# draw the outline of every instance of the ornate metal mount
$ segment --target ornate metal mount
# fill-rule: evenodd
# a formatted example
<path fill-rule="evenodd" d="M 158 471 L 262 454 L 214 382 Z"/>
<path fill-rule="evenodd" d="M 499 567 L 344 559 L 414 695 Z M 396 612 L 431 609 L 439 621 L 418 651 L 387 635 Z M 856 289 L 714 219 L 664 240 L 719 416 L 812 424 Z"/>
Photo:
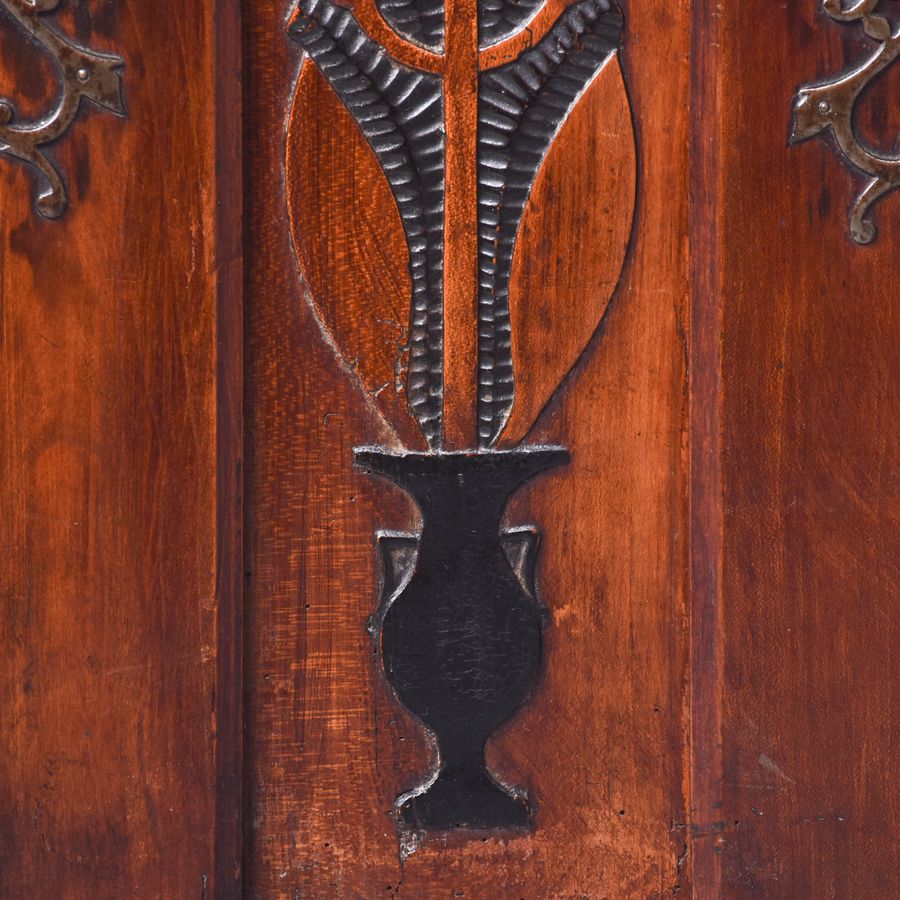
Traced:
<path fill-rule="evenodd" d="M 849 224 L 850 235 L 858 244 L 870 244 L 876 236 L 876 229 L 868 215 L 873 203 L 900 186 L 900 155 L 888 155 L 869 148 L 855 133 L 853 119 L 854 106 L 865 88 L 900 55 L 900 25 L 893 26 L 889 19 L 875 12 L 880 0 L 857 0 L 846 7 L 843 0 L 823 0 L 823 10 L 833 20 L 844 23 L 860 22 L 864 33 L 879 45 L 872 55 L 849 72 L 801 87 L 795 98 L 791 142 L 796 143 L 831 132 L 838 152 L 846 164 L 867 177 L 867 182 L 851 208 Z"/>
<path fill-rule="evenodd" d="M 541 662 L 542 625 L 546 611 L 537 600 L 533 574 L 537 535 L 535 529 L 501 530 L 501 518 L 508 498 L 518 487 L 542 471 L 564 464 L 569 457 L 564 449 L 556 447 L 527 450 L 430 454 L 393 454 L 362 448 L 355 453 L 358 466 L 402 485 L 415 499 L 422 513 L 423 527 L 420 535 L 380 535 L 384 574 L 381 606 L 369 628 L 381 651 L 385 674 L 402 703 L 433 732 L 439 748 L 440 760 L 436 776 L 397 800 L 400 819 L 411 831 L 509 827 L 524 828 L 530 824 L 530 808 L 524 792 L 511 793 L 495 781 L 484 764 L 484 746 L 492 731 L 515 713 L 533 687 Z"/>
<path fill-rule="evenodd" d="M 87 100 L 119 116 L 125 115 L 122 79 L 123 60 L 117 56 L 102 54 L 78 45 L 49 25 L 44 17 L 58 7 L 60 0 L 0 0 L 0 8 L 4 9 L 43 47 L 56 63 L 61 73 L 61 95 L 55 107 L 43 119 L 17 123 L 13 103 L 5 98 L 0 98 L 0 152 L 34 166 L 41 178 L 35 206 L 41 215 L 51 219 L 60 217 L 68 208 L 68 195 L 63 179 L 55 163 L 48 158 L 42 148 L 62 137 L 78 115 L 82 99 Z"/>

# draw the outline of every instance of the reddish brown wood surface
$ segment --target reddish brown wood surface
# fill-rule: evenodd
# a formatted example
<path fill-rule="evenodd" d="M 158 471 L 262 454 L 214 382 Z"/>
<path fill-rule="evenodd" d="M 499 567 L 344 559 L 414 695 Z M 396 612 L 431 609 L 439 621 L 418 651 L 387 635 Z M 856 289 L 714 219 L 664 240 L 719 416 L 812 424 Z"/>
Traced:
<path fill-rule="evenodd" d="M 55 151 L 68 178 L 73 205 L 61 222 L 41 221 L 32 209 L 32 173 L 5 158 L 0 161 L 0 400 L 2 516 L 0 715 L 0 894 L 7 898 L 201 897 L 226 886 L 215 878 L 214 843 L 233 863 L 237 820 L 222 806 L 236 770 L 234 719 L 222 706 L 234 693 L 216 682 L 235 641 L 220 632 L 218 614 L 228 614 L 235 558 L 226 538 L 235 519 L 239 351 L 234 315 L 218 316 L 220 278 L 236 275 L 240 233 L 229 213 L 216 215 L 215 199 L 238 147 L 217 146 L 217 132 L 234 119 L 234 15 L 211 2 L 193 3 L 163 15 L 153 5 L 95 2 L 70 5 L 58 21 L 87 44 L 125 56 L 127 119 L 87 111 Z M 34 52 L 4 16 L 1 93 L 28 99 L 27 111 L 37 115 L 54 90 L 54 69 L 33 64 Z M 229 54 L 217 86 L 217 52 Z M 233 110 L 217 117 L 216 98 Z"/>
<path fill-rule="evenodd" d="M 900 386 L 896 361 L 900 197 L 887 197 L 876 210 L 880 238 L 866 249 L 848 240 L 846 212 L 858 183 L 824 141 L 787 147 L 791 97 L 799 84 L 836 71 L 866 50 L 856 33 L 817 15 L 814 0 L 777 9 L 629 0 L 623 64 L 633 123 L 612 66 L 594 83 L 548 156 L 526 210 L 512 285 L 518 399 L 503 442 L 565 443 L 573 462 L 523 489 L 508 511 L 509 524 L 540 526 L 539 587 L 553 614 L 536 695 L 489 743 L 488 762 L 508 783 L 527 786 L 536 809 L 533 834 L 431 836 L 403 860 L 391 806 L 432 765 L 432 748 L 389 690 L 365 626 L 379 599 L 375 530 L 414 528 L 417 514 L 404 493 L 351 467 L 354 445 L 424 446 L 393 368 L 409 315 L 402 303 L 372 321 L 379 304 L 408 291 L 407 253 L 391 193 L 364 139 L 311 65 L 294 93 L 301 54 L 286 36 L 283 0 L 236 3 L 208 0 L 163 13 L 157 6 L 93 1 L 65 5 L 58 21 L 84 42 L 126 57 L 127 119 L 87 111 L 54 151 L 68 177 L 73 208 L 56 224 L 33 214 L 31 172 L 0 156 L 0 612 L 0 895 L 4 897 L 645 897 L 886 898 L 900 895 L 897 622 Z M 0 18 L 0 91 L 37 116 L 53 88 L 53 70 Z M 900 64 L 861 103 L 860 130 L 882 148 L 894 144 Z M 371 0 L 357 0 L 354 12 L 396 55 L 438 72 L 442 59 L 393 37 Z M 520 34 L 479 54 L 482 67 L 506 62 L 545 32 L 563 4 L 552 0 Z M 573 306 L 588 291 L 607 302 L 632 221 L 627 187 L 638 179 L 637 208 L 623 275 L 609 306 Z M 450 287 L 456 325 L 467 315 L 468 277 Z M 462 402 L 450 442 L 466 443 L 471 410 Z M 472 187 L 461 157 L 454 163 L 461 210 Z M 457 329 L 458 373 L 468 368 L 465 327 Z M 363 353 L 342 364 L 332 344 L 359 344 Z"/>
<path fill-rule="evenodd" d="M 477 96 L 478 76 L 478 0 L 448 0 L 445 7 L 446 27 L 444 63 L 446 156 L 444 248 L 444 441 L 447 449 L 464 449 L 475 446 L 477 429 L 476 400 L 477 395 L 478 233 L 476 214 L 477 198 L 477 177 L 476 173 L 478 116 Z"/>
<path fill-rule="evenodd" d="M 721 574 L 722 508 L 721 485 L 721 311 L 717 236 L 719 232 L 721 162 L 719 125 L 722 101 L 719 79 L 722 21 L 718 9 L 704 4 L 692 6 L 690 109 L 691 113 L 691 160 L 689 228 L 690 268 L 690 307 L 688 355 L 689 431 L 688 435 L 690 532 L 689 549 L 690 639 L 690 728 L 688 736 L 690 763 L 690 865 L 694 892 L 700 900 L 715 900 L 720 894 L 722 834 L 721 695 Z"/>

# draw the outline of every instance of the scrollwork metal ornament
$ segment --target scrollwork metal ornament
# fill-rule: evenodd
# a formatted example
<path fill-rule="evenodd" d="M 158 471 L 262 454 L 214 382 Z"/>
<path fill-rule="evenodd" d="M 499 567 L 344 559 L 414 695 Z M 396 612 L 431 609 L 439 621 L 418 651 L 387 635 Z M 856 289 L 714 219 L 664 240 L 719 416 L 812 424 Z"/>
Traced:
<path fill-rule="evenodd" d="M 81 109 L 82 99 L 119 116 L 125 115 L 122 75 L 124 60 L 118 56 L 100 53 L 77 44 L 48 23 L 45 16 L 58 8 L 60 0 L 0 0 L 0 10 L 6 10 L 21 27 L 36 40 L 56 63 L 61 75 L 61 93 L 56 105 L 40 120 L 18 122 L 12 100 L 0 97 L 0 152 L 30 165 L 39 173 L 39 192 L 36 199 L 36 209 L 44 218 L 58 219 L 68 208 L 68 193 L 57 164 L 46 155 L 44 148 L 61 138 L 73 123 Z"/>
<path fill-rule="evenodd" d="M 873 242 L 877 232 L 870 216 L 871 208 L 879 199 L 900 186 L 900 155 L 887 154 L 868 147 L 854 129 L 854 107 L 867 86 L 900 56 L 900 24 L 894 26 L 886 16 L 875 13 L 880 0 L 861 0 L 845 5 L 845 0 L 823 0 L 823 10 L 833 20 L 843 23 L 860 23 L 865 36 L 878 43 L 877 49 L 866 59 L 852 69 L 837 76 L 802 86 L 795 97 L 791 142 L 796 143 L 831 133 L 836 149 L 846 164 L 868 178 L 865 186 L 850 208 L 849 231 L 853 241 L 864 245 Z"/>

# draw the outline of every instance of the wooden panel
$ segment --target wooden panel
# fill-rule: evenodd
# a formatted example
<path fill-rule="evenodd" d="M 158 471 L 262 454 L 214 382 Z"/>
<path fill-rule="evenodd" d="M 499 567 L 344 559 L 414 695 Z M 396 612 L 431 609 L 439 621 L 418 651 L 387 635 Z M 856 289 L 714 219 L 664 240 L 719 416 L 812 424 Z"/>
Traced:
<path fill-rule="evenodd" d="M 248 535 L 247 652 L 247 890 L 250 896 L 370 896 L 400 892 L 416 897 L 471 896 L 653 896 L 686 889 L 685 709 L 686 697 L 685 354 L 688 107 L 688 10 L 632 1 L 623 63 L 636 115 L 641 186 L 635 238 L 619 294 L 562 395 L 550 405 L 528 439 L 566 443 L 574 462 L 523 491 L 508 514 L 512 524 L 537 523 L 544 533 L 538 576 L 554 617 L 545 637 L 546 668 L 532 703 L 489 745 L 489 763 L 511 783 L 527 785 L 536 805 L 535 833 L 431 836 L 404 861 L 391 808 L 397 794 L 415 784 L 432 759 L 420 730 L 391 695 L 365 627 L 379 600 L 375 529 L 410 529 L 416 516 L 405 494 L 352 468 L 352 447 L 395 440 L 322 335 L 298 278 L 283 194 L 284 129 L 300 56 L 276 27 L 281 4 L 268 0 L 248 11 L 246 92 L 248 167 L 247 468 Z"/>
<path fill-rule="evenodd" d="M 723 897 L 896 897 L 900 892 L 897 718 L 900 696 L 896 648 L 900 635 L 896 613 L 900 576 L 898 533 L 900 382 L 897 369 L 900 236 L 900 197 L 890 195 L 875 211 L 881 235 L 869 248 L 856 245 L 847 236 L 847 212 L 858 183 L 825 141 L 785 147 L 792 96 L 799 84 L 827 76 L 870 51 L 855 27 L 834 25 L 810 1 L 771 9 L 764 29 L 751 3 L 722 7 L 720 70 L 720 229 L 718 239 L 722 340 L 723 594 L 722 598 L 724 806 L 721 811 Z M 885 149 L 893 147 L 900 71 L 894 71 L 860 107 L 862 128 Z"/>
<path fill-rule="evenodd" d="M 240 374 L 239 337 L 240 295 L 223 321 L 217 314 L 223 277 L 238 275 L 240 201 L 218 215 L 214 201 L 235 159 L 221 139 L 234 127 L 234 114 L 216 117 L 216 96 L 237 111 L 226 74 L 217 94 L 216 57 L 237 35 L 234 13 L 216 16 L 212 0 L 163 14 L 153 5 L 97 2 L 71 4 L 57 21 L 93 47 L 124 56 L 127 118 L 86 111 L 54 152 L 68 177 L 72 207 L 57 223 L 39 219 L 32 209 L 32 173 L 1 158 L 0 279 L 2 554 L 0 569 L 3 728 L 0 732 L 0 892 L 5 897 L 201 897 L 215 890 L 214 844 L 218 839 L 232 881 L 238 821 L 215 798 L 239 768 L 233 753 L 235 718 L 222 705 L 234 692 L 215 692 L 220 639 L 217 605 L 233 616 L 234 535 L 239 392 L 219 389 Z M 4 15 L 3 90 L 16 99 L 23 89 L 35 114 L 55 81 L 29 79 L 34 53 Z M 219 757 L 217 735 L 233 749 Z M 217 357 L 217 338 L 228 355 Z"/>
<path fill-rule="evenodd" d="M 0 641 L 7 663 L 0 678 L 0 895 L 15 897 L 240 896 L 263 897 L 375 896 L 640 897 L 893 897 L 900 894 L 896 778 L 898 541 L 898 195 L 877 206 L 878 240 L 865 249 L 849 241 L 846 213 L 858 184 L 825 141 L 787 147 L 791 101 L 798 85 L 839 70 L 872 45 L 817 13 L 814 0 L 776 11 L 763 28 L 753 6 L 629 1 L 621 72 L 610 63 L 592 83 L 549 151 L 525 208 L 510 280 L 515 403 L 501 444 L 564 444 L 573 459 L 519 491 L 505 521 L 541 529 L 537 582 L 551 612 L 534 696 L 489 739 L 486 762 L 505 784 L 528 787 L 533 829 L 398 835 L 394 801 L 434 766 L 436 749 L 391 691 L 367 630 L 383 578 L 375 531 L 415 531 L 421 518 L 405 492 L 352 467 L 354 446 L 425 447 L 407 403 L 410 255 L 394 183 L 311 59 L 297 91 L 300 49 L 286 34 L 284 0 L 247 3 L 243 33 L 236 2 L 207 0 L 165 15 L 149 7 L 92 0 L 64 6 L 57 21 L 85 43 L 126 57 L 127 118 L 87 109 L 53 152 L 67 178 L 73 205 L 58 223 L 34 215 L 32 173 L 0 156 L 0 484 L 3 488 Z M 429 434 L 432 447 L 471 447 L 484 386 L 474 383 L 476 226 L 463 215 L 482 186 L 474 159 L 474 66 L 508 62 L 547 31 L 566 3 L 552 0 L 515 39 L 476 53 L 471 1 L 449 4 L 452 63 L 393 34 L 370 2 L 352 3 L 368 30 L 408 62 L 461 80 L 448 110 L 449 223 L 447 227 L 447 431 Z M 54 67 L 0 17 L 0 94 L 15 97 L 21 116 L 38 116 L 53 93 Z M 861 105 L 858 126 L 872 144 L 893 146 L 900 67 L 895 64 Z M 247 497 L 247 566 L 242 563 L 242 489 Z M 242 422 L 242 339 L 246 341 L 246 431 Z"/>

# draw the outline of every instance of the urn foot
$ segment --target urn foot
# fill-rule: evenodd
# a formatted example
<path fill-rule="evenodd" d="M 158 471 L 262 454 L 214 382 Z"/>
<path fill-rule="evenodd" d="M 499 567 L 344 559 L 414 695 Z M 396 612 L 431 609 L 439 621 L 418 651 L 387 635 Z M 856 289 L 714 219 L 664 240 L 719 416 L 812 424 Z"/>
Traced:
<path fill-rule="evenodd" d="M 446 831 L 464 828 L 492 829 L 497 828 L 527 828 L 530 821 L 530 809 L 527 799 L 513 796 L 497 784 L 482 764 L 470 768 L 444 767 L 437 778 L 425 791 L 401 800 L 400 817 L 405 826 L 414 831 Z"/>

